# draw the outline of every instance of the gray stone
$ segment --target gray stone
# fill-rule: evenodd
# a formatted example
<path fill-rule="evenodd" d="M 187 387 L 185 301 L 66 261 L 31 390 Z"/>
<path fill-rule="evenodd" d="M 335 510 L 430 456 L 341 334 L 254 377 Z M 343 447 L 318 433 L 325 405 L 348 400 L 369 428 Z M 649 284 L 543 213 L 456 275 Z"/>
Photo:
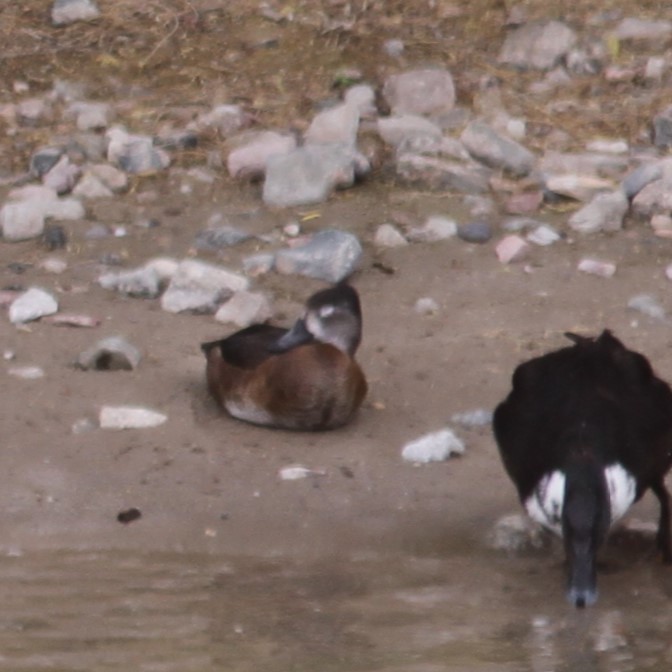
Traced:
<path fill-rule="evenodd" d="M 12 302 L 9 308 L 9 318 L 11 323 L 16 324 L 23 323 L 38 319 L 41 317 L 55 313 L 58 309 L 58 304 L 55 298 L 49 293 L 42 289 L 37 287 L 32 287 L 22 294 Z"/>
<path fill-rule="evenodd" d="M 127 175 L 122 171 L 108 164 L 101 163 L 88 166 L 86 172 L 87 174 L 91 175 L 97 179 L 106 187 L 114 193 L 119 193 L 123 192 L 127 189 L 129 180 Z"/>
<path fill-rule="evenodd" d="M 87 21 L 95 19 L 100 16 L 100 12 L 97 6 L 93 0 L 54 0 L 51 12 L 52 21 L 56 26 L 60 26 L 72 23 L 78 21 Z"/>
<path fill-rule="evenodd" d="M 305 144 L 325 144 L 336 143 L 348 147 L 355 148 L 360 117 L 358 107 L 343 103 L 335 107 L 323 111 L 315 116 L 305 134 Z"/>
<path fill-rule="evenodd" d="M 544 153 L 539 162 L 538 168 L 546 176 L 564 174 L 576 174 L 607 178 L 620 178 L 629 170 L 630 165 L 627 157 L 619 155 L 589 152 L 579 153 L 565 153 L 550 150 Z"/>
<path fill-rule="evenodd" d="M 51 106 L 44 99 L 38 98 L 31 98 L 20 102 L 16 107 L 16 116 L 19 123 L 25 126 L 34 127 L 50 119 L 52 111 Z"/>
<path fill-rule="evenodd" d="M 623 180 L 621 184 L 621 188 L 624 192 L 627 198 L 631 199 L 635 198 L 644 187 L 653 182 L 660 179 L 663 175 L 663 168 L 656 162 L 651 162 L 640 165 L 628 174 Z"/>
<path fill-rule="evenodd" d="M 653 296 L 646 294 L 642 294 L 632 297 L 627 303 L 628 308 L 635 310 L 647 316 L 657 320 L 666 320 L 666 313 L 664 309 L 657 300 Z"/>
<path fill-rule="evenodd" d="M 269 158 L 275 155 L 285 155 L 295 151 L 297 144 L 294 135 L 283 134 L 272 131 L 262 131 L 247 135 L 240 145 L 229 153 L 227 160 L 227 168 L 231 177 L 245 179 L 257 179 L 264 176 Z"/>
<path fill-rule="evenodd" d="M 621 21 L 613 32 L 613 36 L 622 41 L 634 40 L 663 42 L 672 36 L 672 22 L 658 18 L 654 20 L 649 20 L 632 17 L 626 17 Z"/>
<path fill-rule="evenodd" d="M 632 210 L 635 215 L 642 218 L 649 218 L 657 214 L 668 214 L 672 212 L 672 179 L 667 177 L 663 174 L 662 178 L 651 182 L 642 188 L 637 194 L 632 201 Z"/>
<path fill-rule="evenodd" d="M 655 146 L 661 149 L 669 148 L 672 144 L 672 106 L 670 106 L 655 116 L 653 122 L 654 138 L 653 138 Z"/>
<path fill-rule="evenodd" d="M 377 120 L 377 129 L 379 134 L 384 141 L 389 144 L 398 147 L 413 138 L 419 137 L 433 139 L 437 144 L 437 152 L 443 135 L 440 127 L 431 121 L 420 116 L 409 114 L 402 115 L 395 115 L 388 117 L 383 117 Z"/>
<path fill-rule="evenodd" d="M 18 367 L 10 367 L 7 371 L 8 374 L 21 379 L 28 380 L 36 380 L 44 377 L 45 373 L 43 369 L 37 366 L 20 366 Z"/>
<path fill-rule="evenodd" d="M 495 550 L 510 552 L 521 552 L 544 549 L 551 545 L 552 539 L 550 533 L 523 514 L 511 514 L 502 517 L 498 520 L 488 534 L 486 540 L 489 547 Z"/>
<path fill-rule="evenodd" d="M 508 33 L 498 59 L 500 63 L 513 66 L 522 69 L 531 69 L 546 70 L 555 67 L 560 61 L 574 46 L 577 40 L 576 33 L 565 24 L 559 21 L 550 21 L 542 23 L 529 23 L 513 30 Z"/>
<path fill-rule="evenodd" d="M 75 185 L 80 175 L 81 171 L 80 167 L 71 163 L 67 155 L 63 155 L 60 159 L 42 178 L 43 185 L 53 189 L 57 194 L 61 195 L 71 191 Z"/>
<path fill-rule="evenodd" d="M 389 39 L 384 42 L 383 47 L 383 51 L 389 56 L 393 58 L 399 58 L 403 53 L 405 49 L 405 44 L 403 40 L 397 39 Z"/>
<path fill-rule="evenodd" d="M 352 149 L 342 145 L 332 144 L 328 145 L 312 145 L 301 147 L 286 155 L 275 155 L 268 158 L 266 176 L 263 188 L 263 200 L 266 205 L 277 207 L 288 207 L 320 203 L 326 200 L 334 189 L 349 187 L 354 183 L 358 161 L 363 160 Z"/>
<path fill-rule="evenodd" d="M 129 296 L 144 298 L 154 298 L 158 297 L 161 291 L 161 277 L 154 268 L 142 267 L 137 269 L 115 273 L 115 272 L 106 273 L 100 276 L 98 280 L 99 284 L 105 289 L 116 291 Z"/>
<path fill-rule="evenodd" d="M 443 461 L 448 459 L 452 455 L 462 455 L 465 451 L 464 444 L 449 427 L 439 431 L 427 434 L 405 445 L 402 450 L 402 458 L 406 461 L 417 463 L 427 463 L 435 461 Z"/>
<path fill-rule="evenodd" d="M 268 320 L 272 315 L 272 310 L 269 301 L 265 295 L 258 293 L 246 291 L 234 292 L 230 299 L 220 306 L 215 315 L 215 320 L 225 323 L 231 323 L 240 328 L 244 328 L 256 323 L 262 323 Z"/>
<path fill-rule="evenodd" d="M 83 370 L 133 370 L 137 368 L 141 359 L 141 352 L 124 338 L 119 336 L 112 336 L 101 340 L 80 354 L 77 359 L 76 365 Z"/>
<path fill-rule="evenodd" d="M 623 225 L 623 219 L 629 207 L 628 199 L 620 189 L 613 192 L 597 194 L 590 202 L 572 215 L 569 219 L 568 224 L 573 230 L 583 233 L 593 233 L 599 231 L 616 231 L 621 229 Z"/>
<path fill-rule="evenodd" d="M 59 161 L 64 153 L 63 147 L 44 147 L 34 152 L 31 157 L 30 162 L 30 173 L 36 177 L 40 178 L 48 173 Z"/>
<path fill-rule="evenodd" d="M 414 309 L 418 314 L 427 316 L 429 315 L 433 315 L 439 312 L 439 305 L 433 298 L 429 297 L 422 297 L 417 300 L 414 305 Z"/>
<path fill-rule="evenodd" d="M 493 232 L 491 224 L 489 222 L 481 221 L 472 221 L 458 226 L 457 233 L 459 238 L 467 242 L 481 244 L 487 242 L 492 238 Z"/>
<path fill-rule="evenodd" d="M 250 118 L 240 106 L 236 105 L 228 105 L 226 104 L 217 106 L 210 111 L 199 116 L 196 121 L 189 125 L 189 130 L 194 130 L 198 132 L 209 130 L 213 130 L 219 133 L 223 137 L 228 137 L 238 132 L 250 124 Z"/>
<path fill-rule="evenodd" d="M 275 267 L 275 255 L 268 253 L 262 253 L 246 257 L 243 261 L 243 269 L 246 275 L 253 277 L 256 277 L 270 272 Z"/>
<path fill-rule="evenodd" d="M 611 180 L 596 177 L 591 175 L 574 174 L 548 175 L 545 184 L 546 190 L 555 194 L 582 201 L 588 201 L 600 192 L 611 191 L 615 185 Z"/>
<path fill-rule="evenodd" d="M 493 415 L 492 410 L 482 408 L 478 408 L 473 410 L 454 414 L 451 418 L 451 422 L 455 423 L 467 428 L 473 428 L 484 427 L 492 423 Z"/>
<path fill-rule="evenodd" d="M 131 135 L 121 128 L 112 128 L 105 133 L 108 140 L 107 157 L 108 161 L 116 165 L 127 173 L 136 174 L 150 174 L 167 168 L 170 164 L 170 157 L 162 150 L 154 147 L 152 138 L 148 136 Z"/>
<path fill-rule="evenodd" d="M 389 76 L 384 83 L 383 94 L 394 114 L 438 115 L 448 112 L 453 109 L 455 102 L 455 89 L 452 76 L 446 69 L 420 69 Z"/>
<path fill-rule="evenodd" d="M 527 234 L 526 239 L 536 245 L 541 246 L 548 246 L 560 240 L 561 236 L 551 225 L 543 224 L 535 228 Z"/>
<path fill-rule="evenodd" d="M 350 233 L 333 229 L 318 232 L 312 236 L 306 244 L 277 251 L 275 258 L 275 267 L 278 272 L 285 274 L 297 274 L 330 282 L 337 282 L 349 276 L 357 267 L 362 255 L 362 247 L 357 237 Z"/>
<path fill-rule="evenodd" d="M 491 174 L 489 169 L 473 163 L 465 164 L 461 162 L 436 157 L 411 154 L 402 154 L 396 159 L 396 175 L 404 182 L 424 188 L 435 190 L 445 190 L 471 194 L 486 193 L 489 189 L 489 179 Z"/>
<path fill-rule="evenodd" d="M 105 160 L 106 156 L 106 142 L 104 136 L 94 133 L 77 133 L 71 137 L 67 145 L 68 156 L 73 160 L 79 163 L 88 162 L 95 163 L 99 163 Z"/>
<path fill-rule="evenodd" d="M 119 406 L 104 406 L 100 409 L 99 418 L 99 426 L 103 429 L 115 429 L 119 430 L 128 429 L 133 429 L 150 428 L 158 426 L 166 422 L 168 418 L 165 414 L 141 407 Z"/>
<path fill-rule="evenodd" d="M 230 225 L 222 225 L 217 227 L 204 229 L 196 234 L 194 241 L 195 249 L 216 251 L 233 246 L 239 243 L 250 239 L 252 235 Z"/>
<path fill-rule="evenodd" d="M 461 141 L 470 154 L 490 167 L 504 170 L 515 176 L 521 177 L 527 175 L 533 168 L 536 160 L 534 154 L 520 144 L 498 133 L 484 122 L 474 121 L 467 126 L 460 137 Z"/>
<path fill-rule="evenodd" d="M 43 205 L 38 202 L 7 202 L 0 210 L 0 227 L 4 239 L 8 241 L 21 241 L 37 237 L 43 233 L 45 224 L 45 213 Z"/>
<path fill-rule="evenodd" d="M 164 310 L 175 313 L 188 311 L 202 313 L 213 313 L 223 301 L 231 297 L 234 292 L 247 290 L 249 283 L 248 279 L 221 267 L 195 260 L 184 260 L 178 266 L 168 286 L 161 299 L 161 305 Z"/>

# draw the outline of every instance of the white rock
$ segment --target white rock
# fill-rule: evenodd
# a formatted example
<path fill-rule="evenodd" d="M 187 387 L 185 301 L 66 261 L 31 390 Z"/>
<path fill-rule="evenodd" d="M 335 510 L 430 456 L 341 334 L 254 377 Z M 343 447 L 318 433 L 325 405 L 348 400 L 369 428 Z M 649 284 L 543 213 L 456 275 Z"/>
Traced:
<path fill-rule="evenodd" d="M 145 263 L 144 268 L 155 273 L 161 282 L 170 280 L 176 274 L 180 262 L 172 258 L 164 257 L 158 257 L 149 260 Z"/>
<path fill-rule="evenodd" d="M 495 524 L 488 534 L 487 542 L 490 547 L 496 550 L 512 552 L 546 548 L 551 542 L 551 536 L 539 525 L 530 520 L 527 516 L 520 514 L 512 514 L 501 517 Z"/>
<path fill-rule="evenodd" d="M 244 141 L 229 153 L 227 160 L 227 168 L 231 176 L 235 178 L 258 178 L 264 175 L 269 157 L 279 154 L 287 154 L 296 149 L 297 143 L 294 136 L 270 131 L 259 131 L 261 132 L 247 134 Z"/>
<path fill-rule="evenodd" d="M 624 154 L 628 152 L 629 148 L 628 143 L 623 140 L 594 140 L 587 144 L 586 149 L 593 152 L 608 154 Z"/>
<path fill-rule="evenodd" d="M 588 258 L 584 258 L 579 263 L 577 267 L 579 271 L 595 275 L 606 278 L 612 277 L 616 271 L 616 264 L 610 263 Z"/>
<path fill-rule="evenodd" d="M 453 454 L 463 454 L 465 450 L 464 444 L 454 433 L 451 429 L 447 428 L 442 430 L 425 435 L 405 445 L 402 450 L 402 458 L 407 461 L 417 463 L 426 463 L 434 461 L 442 461 L 446 460 Z"/>
<path fill-rule="evenodd" d="M 44 378 L 44 371 L 42 368 L 35 366 L 24 366 L 22 367 L 11 367 L 8 371 L 9 375 L 19 378 L 29 380 Z"/>
<path fill-rule="evenodd" d="M 158 426 L 166 422 L 167 416 L 162 413 L 141 407 L 121 406 L 103 406 L 100 410 L 99 419 L 100 427 L 104 429 L 120 429 L 149 428 Z"/>
<path fill-rule="evenodd" d="M 245 291 L 241 291 L 233 294 L 231 298 L 219 308 L 215 316 L 215 320 L 225 323 L 232 323 L 240 328 L 244 328 L 256 323 L 262 323 L 269 319 L 272 315 L 272 310 L 269 301 L 263 294 Z"/>
<path fill-rule="evenodd" d="M 344 96 L 344 101 L 349 105 L 353 106 L 358 110 L 361 117 L 374 117 L 377 112 L 375 101 L 375 90 L 370 86 L 366 84 L 358 84 L 348 88 Z"/>
<path fill-rule="evenodd" d="M 9 309 L 9 320 L 14 324 L 24 323 L 57 312 L 58 308 L 58 304 L 55 298 L 51 294 L 40 288 L 35 287 L 29 289 L 12 302 Z"/>
<path fill-rule="evenodd" d="M 392 248 L 400 247 L 408 245 L 408 242 L 398 229 L 392 225 L 386 223 L 377 228 L 374 238 L 374 244 L 379 247 Z"/>
<path fill-rule="evenodd" d="M 528 233 L 526 237 L 528 241 L 540 246 L 548 246 L 558 241 L 561 237 L 559 233 L 552 227 L 548 225 L 540 225 Z"/>
<path fill-rule="evenodd" d="M 449 218 L 437 215 L 429 217 L 426 221 L 423 226 L 411 229 L 407 234 L 407 238 L 415 242 L 434 242 L 456 237 L 458 228 L 456 222 Z"/>
<path fill-rule="evenodd" d="M 451 421 L 462 426 L 471 428 L 474 427 L 479 427 L 488 425 L 492 422 L 493 412 L 488 409 L 479 408 L 473 410 L 455 414 L 452 416 Z"/>
<path fill-rule="evenodd" d="M 629 207 L 629 201 L 621 189 L 611 192 L 598 193 L 591 201 L 576 212 L 569 218 L 568 224 L 573 230 L 587 234 L 602 231 L 619 231 L 623 225 L 623 219 Z"/>
<path fill-rule="evenodd" d="M 160 294 L 161 282 L 161 278 L 153 267 L 142 267 L 137 269 L 127 271 L 106 273 L 100 276 L 98 280 L 99 284 L 105 289 L 112 290 L 131 296 L 143 298 L 155 298 Z"/>
<path fill-rule="evenodd" d="M 92 199 L 99 198 L 111 198 L 114 194 L 108 187 L 104 185 L 102 181 L 95 176 L 87 172 L 82 178 L 73 190 L 74 195 L 84 198 Z"/>
<path fill-rule="evenodd" d="M 56 274 L 60 274 L 64 272 L 67 268 L 67 263 L 65 260 L 54 257 L 48 257 L 39 262 L 39 267 L 42 269 L 50 273 Z"/>
<path fill-rule="evenodd" d="M 0 229 L 5 240 L 10 241 L 19 241 L 26 240 L 37 237 L 43 233 L 45 224 L 45 214 L 43 206 L 39 203 L 29 202 L 9 202 L 4 204 L 0 211 Z"/>
<path fill-rule="evenodd" d="M 95 3 L 91 0 L 54 0 L 51 15 L 54 25 L 59 26 L 68 24 L 77 21 L 87 21 L 96 19 L 100 16 L 100 12 Z"/>
<path fill-rule="evenodd" d="M 312 475 L 324 476 L 327 473 L 323 470 L 314 470 L 301 465 L 294 465 L 286 467 L 279 470 L 278 475 L 281 480 L 300 480 Z"/>
<path fill-rule="evenodd" d="M 636 310 L 654 319 L 660 320 L 664 320 L 666 316 L 665 310 L 653 296 L 645 294 L 641 294 L 631 298 L 628 302 L 628 308 Z"/>
<path fill-rule="evenodd" d="M 561 175 L 551 175 L 546 180 L 546 188 L 554 193 L 581 201 L 586 201 L 591 199 L 594 195 L 598 193 L 612 190 L 614 186 L 613 181 L 588 175 L 572 174 L 563 174 Z"/>
<path fill-rule="evenodd" d="M 430 297 L 423 297 L 418 299 L 414 305 L 414 311 L 422 315 L 432 315 L 438 313 L 439 309 L 439 304 L 435 300 Z"/>
<path fill-rule="evenodd" d="M 315 116 L 305 134 L 305 140 L 307 144 L 316 144 L 339 143 L 353 147 L 355 146 L 359 124 L 359 111 L 355 106 L 345 103 L 323 111 Z"/>

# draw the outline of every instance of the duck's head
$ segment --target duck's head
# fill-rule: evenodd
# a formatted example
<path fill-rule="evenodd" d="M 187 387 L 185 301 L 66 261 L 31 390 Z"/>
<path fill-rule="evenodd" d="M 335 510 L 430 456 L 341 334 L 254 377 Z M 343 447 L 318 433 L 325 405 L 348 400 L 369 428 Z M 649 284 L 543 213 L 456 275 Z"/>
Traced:
<path fill-rule="evenodd" d="M 571 603 L 580 608 L 594 604 L 597 599 L 597 586 L 596 555 L 608 532 L 611 518 L 608 489 L 603 468 L 591 458 L 590 454 L 577 454 L 571 461 L 565 473 L 566 478 L 562 517 L 562 529 L 568 567 L 568 598 Z"/>
<path fill-rule="evenodd" d="M 319 342 L 329 344 L 352 356 L 360 345 L 362 330 L 362 318 L 359 297 L 355 289 L 346 283 L 340 283 L 332 287 L 313 294 L 307 301 L 304 315 L 270 348 L 273 353 L 280 353 L 311 342 Z"/>

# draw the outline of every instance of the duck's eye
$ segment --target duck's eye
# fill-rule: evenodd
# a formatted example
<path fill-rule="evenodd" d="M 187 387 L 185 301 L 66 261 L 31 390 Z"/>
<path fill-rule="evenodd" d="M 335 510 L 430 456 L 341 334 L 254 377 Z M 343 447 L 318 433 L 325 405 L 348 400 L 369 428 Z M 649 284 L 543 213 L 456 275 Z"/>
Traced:
<path fill-rule="evenodd" d="M 332 316 L 335 311 L 335 307 L 332 305 L 323 305 L 319 310 L 319 316 L 322 318 L 326 318 Z"/>

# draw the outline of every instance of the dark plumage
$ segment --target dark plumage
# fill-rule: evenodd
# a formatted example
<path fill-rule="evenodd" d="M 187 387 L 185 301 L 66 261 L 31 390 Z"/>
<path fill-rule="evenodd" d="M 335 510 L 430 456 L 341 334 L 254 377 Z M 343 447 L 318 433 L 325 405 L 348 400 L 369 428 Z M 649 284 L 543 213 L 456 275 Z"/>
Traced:
<path fill-rule="evenodd" d="M 361 404 L 367 392 L 366 379 L 353 357 L 361 341 L 362 320 L 359 298 L 354 288 L 344 282 L 316 293 L 308 299 L 304 316 L 289 330 L 265 324 L 253 325 L 222 340 L 206 343 L 201 346 L 207 360 L 206 373 L 209 390 L 218 403 L 234 417 L 259 425 L 299 430 L 323 430 L 336 428 L 348 422 Z"/>
<path fill-rule="evenodd" d="M 672 463 L 672 389 L 655 375 L 646 357 L 628 349 L 607 330 L 598 337 L 590 338 L 567 334 L 574 344 L 518 365 L 513 375 L 513 389 L 495 411 L 493 422 L 494 432 L 505 468 L 517 488 L 520 499 L 531 516 L 563 537 L 568 561 L 568 597 L 577 607 L 593 603 L 597 598 L 595 556 L 611 525 L 650 488 L 661 503 L 657 543 L 665 562 L 672 562 L 672 543 L 670 531 L 670 502 L 664 479 Z"/>

